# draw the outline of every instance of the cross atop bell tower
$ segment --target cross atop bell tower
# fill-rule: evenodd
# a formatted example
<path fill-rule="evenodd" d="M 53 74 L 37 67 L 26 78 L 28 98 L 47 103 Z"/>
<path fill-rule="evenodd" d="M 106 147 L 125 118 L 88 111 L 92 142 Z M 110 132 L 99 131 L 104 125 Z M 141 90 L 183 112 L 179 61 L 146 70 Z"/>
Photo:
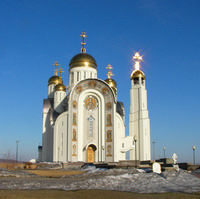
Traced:
<path fill-rule="evenodd" d="M 81 41 L 82 48 L 81 49 L 81 53 L 86 53 L 85 44 L 86 46 L 85 38 L 87 37 L 86 32 L 82 32 L 82 34 L 80 35 L 82 38 L 82 43 Z"/>
<path fill-rule="evenodd" d="M 135 70 L 140 70 L 140 63 L 143 59 L 142 60 L 142 56 L 139 56 L 141 55 L 137 52 L 136 52 L 132 59 L 134 59 L 132 60 L 136 63 L 135 64 L 134 66 Z"/>

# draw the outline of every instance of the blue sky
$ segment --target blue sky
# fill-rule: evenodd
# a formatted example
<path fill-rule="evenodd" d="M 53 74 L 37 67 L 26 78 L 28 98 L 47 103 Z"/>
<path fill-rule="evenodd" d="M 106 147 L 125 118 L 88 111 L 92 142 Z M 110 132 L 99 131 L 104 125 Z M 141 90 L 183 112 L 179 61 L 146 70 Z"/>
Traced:
<path fill-rule="evenodd" d="M 87 0 L 83 1 L 77 0 L 32 0 L 26 1 L 0 0 L 0 62 L 1 68 L 0 72 L 1 108 L 0 118 L 1 122 L 0 157 L 5 153 L 15 158 L 16 140 L 19 140 L 19 155 L 24 161 L 37 156 L 37 145 L 42 143 L 42 111 L 43 99 L 47 97 L 48 80 L 53 74 L 53 61 L 58 61 L 65 72 L 62 76 L 66 86 L 68 81 L 68 65 L 71 58 L 80 51 L 80 35 L 83 30 L 87 32 L 86 46 L 87 52 L 96 59 L 98 66 L 98 78 L 106 79 L 107 70 L 105 68 L 108 63 L 114 67 L 113 72 L 118 85 L 118 100 L 124 102 L 126 114 L 126 125 L 128 134 L 130 77 L 133 66 L 131 59 L 134 52 L 139 51 L 143 56 L 142 69 L 146 75 L 146 86 L 148 94 L 148 106 L 151 129 L 151 141 L 155 141 L 156 157 L 163 157 L 163 147 L 166 146 L 166 156 L 171 157 L 173 153 L 177 153 L 179 162 L 186 161 L 192 162 L 192 146 L 196 145 L 196 159 L 200 164 L 200 107 L 199 103 L 200 95 L 200 83 L 199 79 L 200 67 L 199 63 L 200 51 L 200 11 L 200 1 L 196 0 L 124 0 L 106 0 Z"/>

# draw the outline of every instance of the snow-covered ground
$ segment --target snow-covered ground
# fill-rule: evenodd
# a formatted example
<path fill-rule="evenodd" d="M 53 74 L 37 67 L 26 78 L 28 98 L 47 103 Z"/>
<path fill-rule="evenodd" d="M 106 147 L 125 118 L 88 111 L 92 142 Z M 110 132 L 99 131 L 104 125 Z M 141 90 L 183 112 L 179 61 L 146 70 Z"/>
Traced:
<path fill-rule="evenodd" d="M 184 192 L 188 193 L 200 191 L 200 179 L 192 175 L 185 171 L 181 170 L 179 172 L 173 171 L 166 171 L 160 174 L 157 174 L 152 172 L 148 173 L 143 170 L 131 169 L 132 170 L 118 169 L 97 169 L 94 167 L 87 167 L 83 169 L 87 171 L 85 173 L 73 176 L 64 176 L 60 178 L 45 178 L 37 177 L 34 175 L 28 174 L 24 171 L 9 171 L 5 169 L 0 169 L 0 189 L 60 189 L 67 190 L 90 189 L 97 189 L 108 190 L 125 191 L 141 193 L 151 193 L 174 192 Z M 12 178 L 15 176 L 15 172 L 17 178 Z"/>

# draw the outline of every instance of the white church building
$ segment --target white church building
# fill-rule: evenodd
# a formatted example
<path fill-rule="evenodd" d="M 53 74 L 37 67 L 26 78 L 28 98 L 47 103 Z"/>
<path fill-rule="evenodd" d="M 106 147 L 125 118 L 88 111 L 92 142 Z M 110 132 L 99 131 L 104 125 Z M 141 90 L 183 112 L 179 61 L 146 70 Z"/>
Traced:
<path fill-rule="evenodd" d="M 130 80 L 131 87 L 130 94 L 129 136 L 125 137 L 125 115 L 124 106 L 122 102 L 117 101 L 117 85 L 114 79 L 112 79 L 112 66 L 108 64 L 107 68 L 108 72 L 106 81 L 99 79 L 97 75 L 97 64 L 94 58 L 90 55 L 86 53 L 85 44 L 86 33 L 82 32 L 81 52 L 73 57 L 69 64 L 69 81 L 67 89 L 64 84 L 61 76 L 62 70 L 57 68 L 59 64 L 55 61 L 55 71 L 54 76 L 50 77 L 48 84 L 48 98 L 43 101 L 43 108 L 42 146 L 39 147 L 39 161 L 52 162 L 76 162 L 80 161 L 87 162 L 116 162 L 126 159 L 125 153 L 130 150 L 130 160 L 150 160 L 150 127 L 147 106 L 147 92 L 145 88 L 145 75 L 140 69 L 140 62 L 143 58 L 137 52 L 133 58 L 135 62 L 135 68 L 131 75 Z"/>

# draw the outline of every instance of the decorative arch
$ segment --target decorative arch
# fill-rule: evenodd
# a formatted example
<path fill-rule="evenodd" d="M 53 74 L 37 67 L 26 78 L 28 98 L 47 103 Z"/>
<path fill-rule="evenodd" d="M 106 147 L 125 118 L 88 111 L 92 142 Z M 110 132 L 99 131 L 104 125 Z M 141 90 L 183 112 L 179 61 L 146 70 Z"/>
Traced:
<path fill-rule="evenodd" d="M 77 156 L 72 156 L 72 152 L 70 152 L 72 158 L 71 161 L 87 161 L 88 154 L 88 148 L 86 148 L 88 143 L 94 143 L 95 146 L 99 148 L 99 150 L 95 150 L 95 160 L 91 161 L 113 161 L 113 151 L 111 149 L 112 156 L 109 156 L 108 160 L 106 155 L 107 147 L 108 142 L 113 150 L 113 138 L 115 116 L 115 112 L 114 110 L 116 102 L 116 96 L 111 89 L 108 84 L 101 80 L 97 79 L 86 79 L 77 83 L 72 89 L 69 96 L 69 135 L 68 142 L 73 141 L 69 145 L 72 150 L 72 145 L 76 144 L 77 148 Z M 106 134 L 109 131 L 107 140 Z M 74 138 L 76 133 L 76 139 Z"/>

